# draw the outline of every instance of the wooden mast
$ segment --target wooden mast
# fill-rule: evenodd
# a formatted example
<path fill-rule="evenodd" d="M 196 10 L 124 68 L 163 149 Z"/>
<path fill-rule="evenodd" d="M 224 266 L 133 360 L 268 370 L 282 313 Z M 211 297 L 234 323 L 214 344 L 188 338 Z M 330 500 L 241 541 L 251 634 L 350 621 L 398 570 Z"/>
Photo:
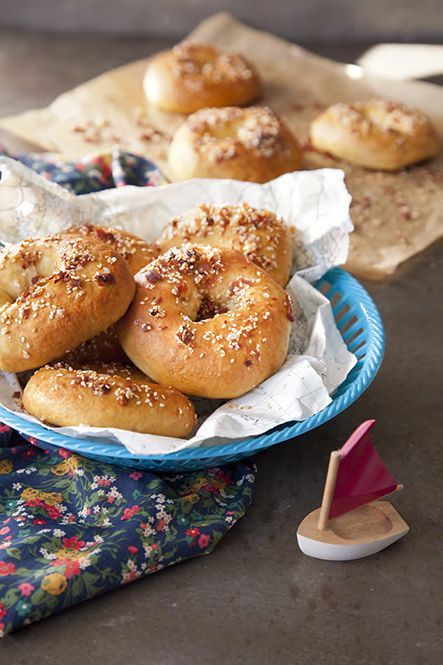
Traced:
<path fill-rule="evenodd" d="M 318 529 L 323 532 L 326 529 L 334 493 L 338 471 L 340 463 L 340 451 L 332 451 L 330 457 L 326 480 L 324 490 L 318 523 Z"/>

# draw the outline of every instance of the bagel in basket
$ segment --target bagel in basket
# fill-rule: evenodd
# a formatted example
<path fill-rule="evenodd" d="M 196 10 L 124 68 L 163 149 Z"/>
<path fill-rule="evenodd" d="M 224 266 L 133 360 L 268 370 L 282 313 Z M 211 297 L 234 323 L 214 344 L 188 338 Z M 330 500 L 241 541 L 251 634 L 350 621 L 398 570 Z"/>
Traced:
<path fill-rule="evenodd" d="M 151 59 L 145 73 L 143 86 L 146 98 L 149 103 L 163 110 L 185 114 L 191 113 L 203 107 L 212 106 L 216 107 L 234 105 L 242 105 L 251 103 L 261 95 L 261 82 L 255 67 L 239 54 L 221 51 L 211 46 L 192 44 L 185 42 L 175 46 L 172 50 L 161 53 Z"/>
<path fill-rule="evenodd" d="M 131 301 L 135 290 L 134 280 L 126 262 L 112 247 L 95 237 L 84 237 L 61 233 L 41 239 L 28 239 L 3 251 L 0 256 L 0 370 L 18 372 L 35 368 L 61 357 L 64 353 L 104 330 L 121 318 Z"/>
<path fill-rule="evenodd" d="M 244 109 L 236 107 L 225 108 L 205 108 L 188 117 L 175 134 L 169 148 L 168 159 L 173 177 L 177 180 L 192 178 L 226 178 L 263 183 L 273 179 L 287 172 L 298 170 L 301 164 L 301 153 L 297 140 L 277 114 L 267 107 L 253 107 Z"/>
<path fill-rule="evenodd" d="M 86 425 L 94 427 L 123 429 L 137 432 L 176 437 L 185 437 L 191 433 L 196 421 L 195 409 L 188 398 L 172 388 L 152 383 L 140 371 L 122 366 L 105 364 L 76 369 L 63 363 L 52 366 L 46 366 L 38 370 L 29 380 L 23 392 L 23 405 L 28 412 L 43 421 L 58 426 L 71 426 Z"/>
<path fill-rule="evenodd" d="M 173 386 L 185 394 L 214 398 L 231 398 L 244 394 L 274 373 L 281 367 L 286 357 L 293 314 L 289 297 L 276 281 L 239 252 L 232 250 L 219 250 L 208 246 L 185 244 L 178 248 L 172 248 L 155 260 L 136 275 L 136 295 L 127 313 L 118 324 L 119 338 L 125 352 L 134 364 L 156 381 Z"/>
<path fill-rule="evenodd" d="M 68 228 L 67 234 L 90 238 L 95 237 L 109 245 L 113 249 L 125 260 L 132 274 L 136 273 L 160 254 L 160 247 L 154 243 L 149 243 L 134 235 L 121 229 L 99 226 L 91 224 L 84 224 Z M 124 363 L 128 360 L 119 343 L 116 329 L 113 325 L 96 336 L 83 342 L 77 347 L 66 354 L 61 360 L 71 365 L 87 364 L 93 362 L 115 362 Z"/>
<path fill-rule="evenodd" d="M 95 238 L 107 244 L 114 250 L 118 252 L 123 259 L 127 262 L 132 274 L 136 274 L 139 270 L 150 262 L 159 255 L 160 249 L 156 243 L 149 243 L 134 235 L 124 230 L 111 227 L 107 227 L 91 224 L 82 224 L 82 225 L 70 227 L 65 233 L 76 236 L 88 238 Z"/>
<path fill-rule="evenodd" d="M 310 128 L 310 139 L 314 148 L 337 157 L 370 169 L 394 171 L 435 156 L 439 150 L 439 141 L 436 131 L 428 117 L 421 112 L 399 103 L 376 99 L 368 101 L 336 104 L 330 107 L 313 121 Z"/>
<path fill-rule="evenodd" d="M 59 361 L 75 366 L 84 365 L 88 365 L 92 363 L 116 363 L 129 364 L 129 360 L 121 347 L 118 337 L 116 324 L 113 324 L 102 332 L 95 336 L 83 342 L 78 346 L 65 354 Z"/>
<path fill-rule="evenodd" d="M 170 221 L 159 241 L 163 251 L 186 242 L 208 245 L 222 249 L 234 249 L 246 255 L 248 259 L 265 270 L 284 287 L 289 279 L 292 261 L 292 240 L 290 231 L 287 225 L 273 213 L 267 210 L 255 208 L 246 203 L 239 205 L 213 205 L 201 204 L 196 208 L 188 211 Z"/>

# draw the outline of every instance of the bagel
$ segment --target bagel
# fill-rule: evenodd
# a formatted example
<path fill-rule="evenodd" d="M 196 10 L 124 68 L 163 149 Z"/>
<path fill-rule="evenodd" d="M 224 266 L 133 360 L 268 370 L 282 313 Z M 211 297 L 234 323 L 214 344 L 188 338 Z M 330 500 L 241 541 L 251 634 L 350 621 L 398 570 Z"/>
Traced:
<path fill-rule="evenodd" d="M 121 229 L 111 228 L 89 224 L 82 224 L 82 225 L 70 227 L 66 233 L 83 237 L 95 237 L 107 244 L 114 250 L 118 252 L 127 263 L 133 275 L 159 255 L 161 249 L 154 243 L 149 243 L 134 235 Z"/>
<path fill-rule="evenodd" d="M 155 260 L 136 275 L 136 295 L 128 311 L 118 325 L 120 344 L 133 363 L 156 381 L 170 385 L 187 394 L 212 398 L 230 398 L 239 396 L 250 390 L 278 370 L 285 360 L 293 315 L 289 298 L 281 286 L 263 270 L 253 264 L 242 254 L 234 250 L 219 250 L 208 246 L 185 244 L 178 248 L 172 248 Z"/>
<path fill-rule="evenodd" d="M 310 140 L 315 149 L 370 169 L 394 171 L 435 156 L 439 150 L 439 141 L 436 131 L 428 117 L 419 111 L 398 103 L 377 99 L 347 104 L 341 103 L 330 107 L 313 121 L 310 128 Z"/>
<path fill-rule="evenodd" d="M 168 158 L 171 171 L 176 181 L 194 177 L 205 178 L 226 178 L 263 183 L 275 178 L 284 173 L 300 169 L 301 153 L 297 141 L 285 124 L 272 110 L 266 107 L 254 107 L 243 109 L 236 107 L 202 109 L 188 117 L 175 134 L 169 148 Z"/>
<path fill-rule="evenodd" d="M 94 427 L 123 429 L 137 432 L 176 437 L 185 437 L 191 433 L 196 421 L 195 409 L 188 398 L 172 388 L 150 383 L 148 378 L 136 370 L 114 365 L 101 365 L 90 368 L 75 369 L 71 366 L 60 363 L 54 366 L 46 366 L 40 369 L 30 378 L 23 392 L 23 404 L 28 413 L 47 423 L 58 426 L 71 426 L 86 425 Z"/>
<path fill-rule="evenodd" d="M 112 324 L 110 327 L 92 338 L 82 342 L 79 346 L 65 354 L 60 361 L 74 366 L 85 365 L 92 363 L 117 363 L 128 364 L 129 360 L 123 350 L 119 342 L 118 337 L 116 324 Z"/>
<path fill-rule="evenodd" d="M 152 261 L 160 252 L 160 247 L 154 243 L 149 243 L 124 230 L 99 226 L 91 224 L 85 224 L 78 226 L 71 227 L 65 232 L 71 235 L 79 235 L 83 237 L 96 237 L 116 250 L 126 262 L 132 274 L 136 274 L 140 269 Z M 69 364 L 85 364 L 93 362 L 115 362 L 124 363 L 128 361 L 119 343 L 116 329 L 114 325 L 96 336 L 83 342 L 76 348 L 66 354 L 61 360 Z"/>
<path fill-rule="evenodd" d="M 95 237 L 83 237 L 63 233 L 40 239 L 28 239 L 3 251 L 0 257 L 0 370 L 18 372 L 33 369 L 58 358 L 71 349 L 106 329 L 123 315 L 132 299 L 135 289 L 134 280 L 126 262 L 112 247 Z"/>
<path fill-rule="evenodd" d="M 143 87 L 148 103 L 166 111 L 187 114 L 208 106 L 216 107 L 234 105 L 244 105 L 252 102 L 261 95 L 261 82 L 255 67 L 239 54 L 224 52 L 210 46 L 191 44 L 184 42 L 165 52 L 159 54 L 150 61 L 144 77 Z"/>
<path fill-rule="evenodd" d="M 178 217 L 174 218 L 167 227 L 159 241 L 163 251 L 186 242 L 208 245 L 224 249 L 235 249 L 246 255 L 248 259 L 268 272 L 277 281 L 284 287 L 289 279 L 292 261 L 292 242 L 289 228 L 273 213 L 267 210 L 254 208 L 246 203 L 239 205 L 210 205 L 202 204 Z"/>

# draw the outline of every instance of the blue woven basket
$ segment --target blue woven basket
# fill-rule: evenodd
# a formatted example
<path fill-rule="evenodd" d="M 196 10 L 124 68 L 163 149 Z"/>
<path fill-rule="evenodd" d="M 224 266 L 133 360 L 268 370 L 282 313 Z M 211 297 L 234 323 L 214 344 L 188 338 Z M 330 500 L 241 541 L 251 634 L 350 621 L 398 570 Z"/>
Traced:
<path fill-rule="evenodd" d="M 384 350 L 384 331 L 380 316 L 374 303 L 358 281 L 342 269 L 331 269 L 315 286 L 331 301 L 336 322 L 349 350 L 357 356 L 358 361 L 343 384 L 335 392 L 332 403 L 314 416 L 304 421 L 286 423 L 264 434 L 245 441 L 240 440 L 221 445 L 184 450 L 163 456 L 149 456 L 137 457 L 122 446 L 98 442 L 90 439 L 74 439 L 46 429 L 42 426 L 27 422 L 0 407 L 0 417 L 3 422 L 13 427 L 26 437 L 33 437 L 45 448 L 62 447 L 91 458 L 116 465 L 160 471 L 178 471 L 193 470 L 222 465 L 239 460 L 278 443 L 294 438 L 327 422 L 354 402 L 366 389 L 374 378 L 381 364 Z"/>

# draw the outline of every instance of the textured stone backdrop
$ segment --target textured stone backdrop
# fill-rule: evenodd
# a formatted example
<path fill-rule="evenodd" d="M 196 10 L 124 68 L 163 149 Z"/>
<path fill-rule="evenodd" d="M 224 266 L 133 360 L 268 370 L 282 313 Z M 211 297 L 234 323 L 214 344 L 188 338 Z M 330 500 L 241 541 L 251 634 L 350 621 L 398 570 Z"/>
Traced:
<path fill-rule="evenodd" d="M 443 31 L 442 0 L 232 0 L 0 0 L 0 27 L 28 28 L 33 30 L 80 31 L 132 34 L 161 37 L 180 37 L 189 31 L 202 19 L 218 11 L 229 11 L 244 21 L 300 42 L 305 42 L 310 39 L 355 41 L 360 40 L 394 40 L 441 41 Z"/>

